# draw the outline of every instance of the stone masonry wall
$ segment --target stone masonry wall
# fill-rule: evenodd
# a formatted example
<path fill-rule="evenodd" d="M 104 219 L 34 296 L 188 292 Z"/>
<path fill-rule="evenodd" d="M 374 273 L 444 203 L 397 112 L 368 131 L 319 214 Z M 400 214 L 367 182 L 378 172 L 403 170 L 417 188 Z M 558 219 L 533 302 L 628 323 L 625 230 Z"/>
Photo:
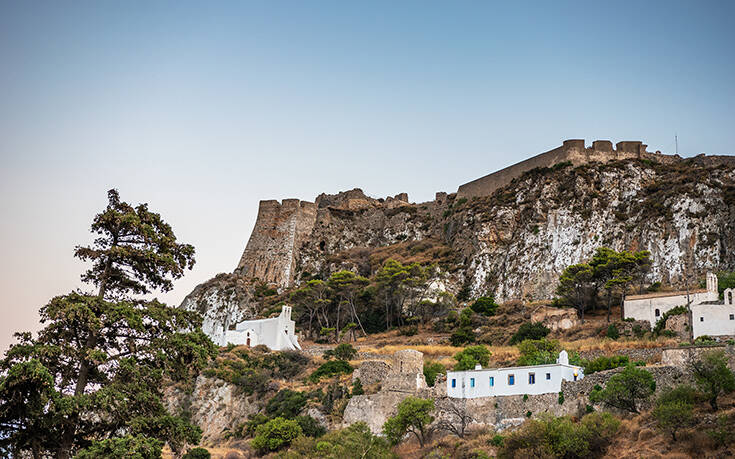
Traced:
<path fill-rule="evenodd" d="M 681 159 L 677 156 L 669 156 L 658 153 L 647 153 L 646 145 L 639 141 L 628 141 L 618 142 L 614 150 L 610 141 L 604 140 L 594 141 L 591 148 L 585 148 L 585 143 L 583 139 L 565 140 L 562 146 L 556 148 L 462 185 L 458 188 L 457 197 L 485 196 L 510 183 L 513 179 L 534 168 L 550 167 L 561 162 L 569 161 L 575 166 L 593 162 L 606 162 L 625 159 L 648 159 L 663 162 Z"/>
<path fill-rule="evenodd" d="M 281 204 L 274 200 L 260 201 L 258 215 L 255 226 L 239 263 L 234 273 L 249 278 L 257 278 L 267 283 L 273 283 L 281 287 L 286 287 L 291 285 L 293 281 L 296 250 L 304 239 L 310 234 L 315 224 L 317 212 L 316 204 L 295 199 L 284 199 Z"/>

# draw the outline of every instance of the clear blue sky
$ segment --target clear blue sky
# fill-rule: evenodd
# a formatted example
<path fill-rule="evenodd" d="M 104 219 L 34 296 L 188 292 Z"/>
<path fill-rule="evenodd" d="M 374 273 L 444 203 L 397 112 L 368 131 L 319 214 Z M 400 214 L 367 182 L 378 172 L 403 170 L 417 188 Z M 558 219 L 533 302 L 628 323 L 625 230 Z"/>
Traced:
<path fill-rule="evenodd" d="M 73 246 L 89 240 L 87 229 L 93 214 L 105 206 L 105 190 L 116 186 L 126 200 L 147 202 L 169 220 L 181 239 L 198 247 L 198 265 L 164 300 L 177 304 L 193 286 L 217 273 L 234 269 L 254 222 L 258 200 L 293 197 L 311 200 L 318 194 L 360 187 L 375 197 L 406 191 L 414 202 L 432 199 L 435 191 L 455 191 L 458 185 L 557 145 L 565 138 L 643 140 L 651 150 L 674 152 L 674 133 L 678 133 L 680 154 L 735 154 L 735 2 L 360 2 L 222 2 L 5 1 L 0 2 L 0 244 L 4 258 L 0 270 L 0 350 L 7 346 L 13 330 L 36 329 L 36 310 L 52 296 L 78 287 L 82 266 L 71 258 Z"/>

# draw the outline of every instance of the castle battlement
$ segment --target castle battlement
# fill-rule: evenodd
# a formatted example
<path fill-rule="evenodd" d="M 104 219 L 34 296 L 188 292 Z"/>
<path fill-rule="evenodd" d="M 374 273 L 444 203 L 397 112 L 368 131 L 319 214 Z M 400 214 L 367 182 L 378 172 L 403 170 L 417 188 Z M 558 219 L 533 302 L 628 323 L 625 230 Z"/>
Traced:
<path fill-rule="evenodd" d="M 570 162 L 575 166 L 596 162 L 605 162 L 628 159 L 647 159 L 662 162 L 674 161 L 681 158 L 677 156 L 664 155 L 659 152 L 651 153 L 647 152 L 647 145 L 639 141 L 621 141 L 615 144 L 615 148 L 610 140 L 594 140 L 591 147 L 585 147 L 585 139 L 567 139 L 561 146 L 462 185 L 458 188 L 457 197 L 488 196 L 498 189 L 508 184 L 515 178 L 530 170 L 537 168 L 549 167 L 562 162 Z"/>

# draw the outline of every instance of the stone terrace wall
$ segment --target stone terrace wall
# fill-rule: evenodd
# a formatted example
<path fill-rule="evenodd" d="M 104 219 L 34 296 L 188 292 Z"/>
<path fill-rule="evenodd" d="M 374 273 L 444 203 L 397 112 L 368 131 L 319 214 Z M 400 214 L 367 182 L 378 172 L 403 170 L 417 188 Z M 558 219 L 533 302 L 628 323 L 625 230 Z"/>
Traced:
<path fill-rule="evenodd" d="M 731 369 L 735 370 L 735 346 L 729 345 L 725 346 L 721 345 L 715 345 L 711 346 L 691 346 L 676 348 L 668 348 L 663 350 L 661 363 L 664 365 L 669 365 L 681 368 L 686 368 L 691 361 L 700 357 L 704 354 L 708 352 L 720 350 L 725 351 Z"/>
<path fill-rule="evenodd" d="M 562 146 L 556 148 L 460 186 L 457 192 L 457 198 L 489 195 L 498 189 L 510 183 L 513 179 L 534 168 L 550 167 L 561 162 L 569 161 L 575 166 L 593 162 L 605 162 L 617 160 L 642 158 L 665 162 L 674 161 L 681 158 L 677 156 L 663 155 L 659 153 L 647 153 L 646 145 L 639 141 L 628 141 L 618 142 L 613 150 L 612 142 L 605 140 L 594 141 L 591 148 L 585 148 L 585 141 L 581 139 L 565 140 Z"/>

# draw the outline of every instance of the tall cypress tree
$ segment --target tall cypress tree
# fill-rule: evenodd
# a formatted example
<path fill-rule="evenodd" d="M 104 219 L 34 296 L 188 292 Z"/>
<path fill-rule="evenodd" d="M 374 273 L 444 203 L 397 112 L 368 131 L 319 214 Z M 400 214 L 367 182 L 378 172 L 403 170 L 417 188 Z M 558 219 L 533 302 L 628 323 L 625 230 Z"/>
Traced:
<path fill-rule="evenodd" d="M 15 334 L 19 342 L 11 347 L 0 364 L 0 446 L 16 455 L 26 451 L 37 458 L 50 454 L 65 459 L 80 452 L 87 457 L 115 455 L 114 451 L 137 453 L 144 457 L 159 457 L 162 445 L 167 442 L 175 451 L 187 443 L 198 443 L 202 431 L 182 418 L 169 414 L 162 401 L 162 386 L 167 382 L 193 378 L 215 351 L 214 344 L 200 331 L 201 319 L 197 313 L 169 307 L 148 295 L 156 291 L 170 291 L 174 281 L 194 265 L 194 247 L 178 242 L 170 226 L 144 204 L 135 207 L 121 201 L 117 190 L 109 190 L 107 208 L 94 218 L 91 229 L 97 236 L 92 245 L 75 248 L 75 257 L 92 263 L 81 279 L 95 287 L 94 291 L 79 290 L 54 298 L 39 311 L 44 327 L 34 339 L 30 333 Z"/>

